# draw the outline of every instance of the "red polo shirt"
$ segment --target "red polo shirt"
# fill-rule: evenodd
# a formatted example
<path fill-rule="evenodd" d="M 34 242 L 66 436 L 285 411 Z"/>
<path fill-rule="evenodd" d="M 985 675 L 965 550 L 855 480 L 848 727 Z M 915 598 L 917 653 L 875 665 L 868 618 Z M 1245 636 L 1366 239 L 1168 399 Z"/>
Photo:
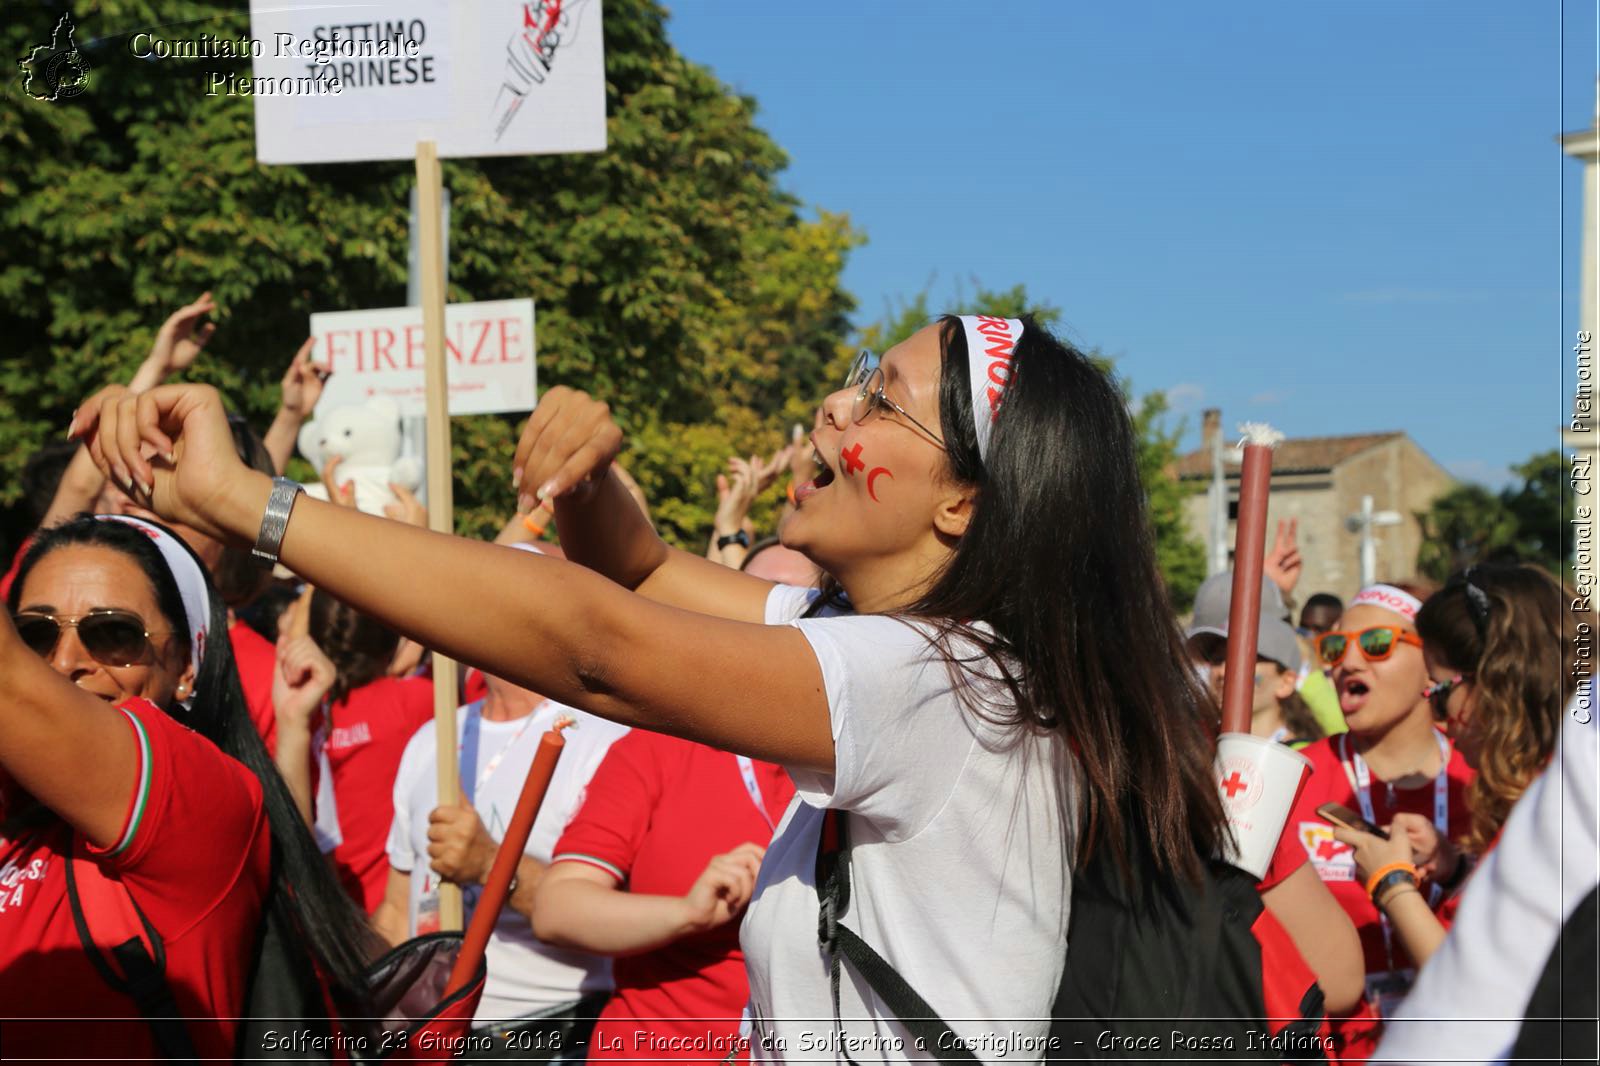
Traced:
<path fill-rule="evenodd" d="M 201 1059 L 232 1060 L 237 1017 L 243 1008 L 247 972 L 269 878 L 270 838 L 259 781 L 240 764 L 148 702 L 133 699 L 121 709 L 138 742 L 140 770 L 119 841 L 107 850 L 92 849 L 58 819 L 0 841 L 0 1013 L 17 1018 L 119 1018 L 135 1020 L 103 1025 L 6 1021 L 3 1044 L 8 1057 L 82 1060 L 158 1057 L 153 1040 L 132 999 L 112 989 L 94 968 L 76 930 L 66 889 L 65 866 L 69 853 L 90 859 L 107 875 L 118 879 L 161 937 L 165 952 L 167 981 Z M 105 946 L 127 938 L 127 925 L 81 892 L 89 932 Z"/>
<path fill-rule="evenodd" d="M 583 861 L 609 872 L 632 893 L 685 896 L 712 858 L 751 841 L 766 846 L 795 792 L 787 773 L 773 763 L 753 762 L 754 790 L 748 788 L 735 756 L 700 744 L 637 729 L 613 743 L 588 786 L 585 801 L 554 848 L 553 861 Z M 676 941 L 649 952 L 615 959 L 612 972 L 617 992 L 602 1013 L 589 1046 L 589 1058 L 721 1061 L 738 1041 L 740 1020 L 750 993 L 739 943 L 738 919 L 716 929 Z"/>
<path fill-rule="evenodd" d="M 408 739 L 433 715 L 433 686 L 430 680 L 381 678 L 359 688 L 329 709 L 327 729 L 323 747 L 328 759 L 341 842 L 330 854 L 336 870 L 347 891 L 371 914 L 383 900 L 389 867 L 385 846 L 393 819 L 393 785 Z"/>

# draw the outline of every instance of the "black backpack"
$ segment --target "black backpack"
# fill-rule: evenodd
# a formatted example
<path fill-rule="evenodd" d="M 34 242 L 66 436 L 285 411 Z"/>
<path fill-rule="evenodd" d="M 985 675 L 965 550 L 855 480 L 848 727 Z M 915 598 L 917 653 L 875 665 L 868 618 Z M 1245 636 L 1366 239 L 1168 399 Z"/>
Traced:
<path fill-rule="evenodd" d="M 1324 1061 L 1323 1041 L 1316 1035 L 1323 1022 L 1322 991 L 1313 981 L 1299 1000 L 1299 1017 L 1273 1034 L 1263 986 L 1262 955 L 1252 928 L 1263 910 L 1254 878 L 1222 862 L 1208 863 L 1201 884 L 1173 886 L 1154 874 L 1154 864 L 1142 849 L 1129 847 L 1132 878 L 1124 878 L 1108 848 L 1074 874 L 1066 965 L 1054 1003 L 1045 1061 L 1166 1058 L 1181 1061 L 1214 1057 L 1284 1062 Z M 818 852 L 819 942 L 829 962 L 835 1024 L 839 1026 L 839 989 L 842 963 L 848 961 L 917 1043 L 942 1062 L 974 1063 L 976 1057 L 927 1003 L 881 956 L 841 922 L 849 906 L 850 848 L 842 811 L 827 811 Z"/>

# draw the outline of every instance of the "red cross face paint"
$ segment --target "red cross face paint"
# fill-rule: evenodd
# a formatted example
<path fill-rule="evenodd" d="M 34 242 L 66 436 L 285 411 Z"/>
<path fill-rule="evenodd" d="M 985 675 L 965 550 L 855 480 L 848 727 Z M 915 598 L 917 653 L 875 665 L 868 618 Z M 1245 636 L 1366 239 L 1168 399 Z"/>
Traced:
<path fill-rule="evenodd" d="M 843 472 L 848 476 L 852 476 L 857 472 L 866 468 L 861 458 L 863 447 L 862 443 L 858 442 L 849 449 L 845 450 L 841 453 L 841 459 L 843 463 Z"/>
<path fill-rule="evenodd" d="M 866 477 L 867 490 L 873 502 L 880 502 L 875 490 L 875 480 L 881 476 L 893 479 L 893 474 L 888 468 L 879 466 L 869 471 Z"/>

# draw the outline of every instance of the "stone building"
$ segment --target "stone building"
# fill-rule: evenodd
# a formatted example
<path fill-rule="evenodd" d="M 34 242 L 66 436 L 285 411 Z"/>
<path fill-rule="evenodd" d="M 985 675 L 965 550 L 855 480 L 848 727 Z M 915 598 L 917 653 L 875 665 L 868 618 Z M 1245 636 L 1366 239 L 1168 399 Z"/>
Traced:
<path fill-rule="evenodd" d="M 1395 511 L 1402 517 L 1399 525 L 1375 529 L 1377 580 L 1399 580 L 1413 576 L 1423 534 L 1416 513 L 1426 511 L 1436 498 L 1452 487 L 1455 479 L 1402 431 L 1345 436 L 1288 439 L 1275 450 L 1268 512 L 1267 543 L 1270 550 L 1278 519 L 1298 519 L 1298 541 L 1304 565 L 1295 596 L 1301 602 L 1314 592 L 1331 592 L 1347 600 L 1358 590 L 1360 571 L 1360 535 L 1348 527 L 1347 520 L 1361 511 L 1363 495 L 1372 495 L 1376 511 Z M 1221 431 L 1221 412 L 1212 408 L 1204 412 L 1201 449 L 1180 457 L 1174 470 L 1192 494 L 1185 504 L 1190 533 L 1209 547 L 1211 537 L 1206 490 L 1213 477 L 1212 443 Z M 1224 470 L 1228 494 L 1227 546 L 1234 543 L 1239 471 L 1234 439 L 1223 437 Z"/>

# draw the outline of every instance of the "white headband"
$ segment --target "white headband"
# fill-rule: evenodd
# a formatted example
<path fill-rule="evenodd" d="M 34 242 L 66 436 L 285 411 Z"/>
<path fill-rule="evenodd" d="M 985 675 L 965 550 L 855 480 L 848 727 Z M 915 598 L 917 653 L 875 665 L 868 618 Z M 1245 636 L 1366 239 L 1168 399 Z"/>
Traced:
<path fill-rule="evenodd" d="M 993 421 L 1011 377 L 1013 352 L 1022 335 L 1023 325 L 1020 320 L 980 315 L 962 315 L 960 319 L 966 335 L 974 426 L 980 458 L 986 460 Z"/>
<path fill-rule="evenodd" d="M 186 617 L 185 621 L 190 635 L 190 661 L 197 683 L 211 622 L 209 586 L 204 571 L 185 545 L 173 534 L 147 521 L 132 516 L 102 514 L 94 516 L 99 520 L 120 522 L 135 527 L 148 536 L 158 548 L 179 590 Z M 187 710 L 191 707 L 195 694 L 192 686 L 190 695 L 178 702 Z"/>
<path fill-rule="evenodd" d="M 1401 616 L 1409 622 L 1415 623 L 1416 616 L 1422 605 L 1420 600 L 1403 590 L 1394 586 L 1385 584 L 1376 584 L 1360 591 L 1349 604 L 1350 607 L 1369 605 L 1383 608 Z"/>

